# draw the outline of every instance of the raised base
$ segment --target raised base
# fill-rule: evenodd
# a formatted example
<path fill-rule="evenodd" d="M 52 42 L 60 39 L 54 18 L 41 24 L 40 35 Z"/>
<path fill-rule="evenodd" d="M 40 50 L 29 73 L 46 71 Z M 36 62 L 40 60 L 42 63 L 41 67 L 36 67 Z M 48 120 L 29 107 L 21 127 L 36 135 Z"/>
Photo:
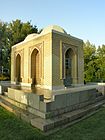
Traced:
<path fill-rule="evenodd" d="M 91 112 L 97 109 L 104 103 L 105 103 L 104 98 L 105 100 L 104 91 L 105 87 L 101 87 L 97 89 L 96 88 L 98 87 L 92 86 L 88 86 L 90 87 L 68 88 L 64 90 L 60 90 L 53 92 L 46 90 L 40 90 L 38 89 L 34 91 L 32 90 L 22 89 L 19 87 L 17 87 L 21 89 L 13 88 L 8 88 L 8 92 L 6 92 L 5 96 L 1 95 L 1 105 L 11 111 L 16 113 L 19 116 L 32 124 L 34 126 L 46 132 L 61 125 L 67 124 L 72 121 L 82 117 L 90 112 Z"/>
<path fill-rule="evenodd" d="M 97 102 L 96 102 L 93 104 L 92 104 L 80 109 L 66 113 L 64 113 L 61 115 L 47 119 L 42 118 L 38 116 L 32 114 L 28 112 L 28 111 L 15 106 L 14 105 L 10 103 L 10 99 L 7 98 L 9 97 L 1 96 L 0 97 L 0 105 L 5 108 L 9 111 L 14 113 L 15 114 L 20 118 L 31 124 L 33 126 L 43 131 L 44 132 L 52 133 L 58 130 L 59 128 L 71 125 L 74 123 L 78 122 L 79 121 L 85 117 L 87 117 L 93 114 L 104 104 L 105 104 L 105 102 L 104 98 L 100 97 L 97 98 Z"/>

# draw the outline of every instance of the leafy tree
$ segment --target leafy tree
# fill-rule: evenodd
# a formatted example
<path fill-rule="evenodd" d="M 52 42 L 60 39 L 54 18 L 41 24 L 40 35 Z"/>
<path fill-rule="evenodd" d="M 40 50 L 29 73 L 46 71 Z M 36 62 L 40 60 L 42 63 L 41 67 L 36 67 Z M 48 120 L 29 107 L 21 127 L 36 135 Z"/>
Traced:
<path fill-rule="evenodd" d="M 96 49 L 95 45 L 91 44 L 88 40 L 85 44 L 84 42 L 83 50 L 84 48 L 84 79 L 86 82 L 90 82 L 93 81 L 93 77 L 95 76 L 95 70 L 96 64 L 95 59 L 96 61 L 96 54 L 95 56 Z"/>
<path fill-rule="evenodd" d="M 86 82 L 94 82 L 105 81 L 105 60 L 104 62 L 105 58 L 105 45 L 99 46 L 98 46 L 97 50 L 95 46 L 96 45 L 91 44 L 88 40 L 85 44 L 84 42 L 84 78 Z"/>
<path fill-rule="evenodd" d="M 30 22 L 26 22 L 26 23 L 21 22 L 21 20 L 20 20 L 16 19 L 18 20 L 12 21 L 9 25 L 9 27 L 11 32 L 11 36 L 10 41 L 11 45 L 13 45 L 20 42 L 24 40 L 27 35 L 33 33 L 37 33 L 38 31 L 37 27 L 32 25 L 31 24 Z"/>
<path fill-rule="evenodd" d="M 99 67 L 98 74 L 97 72 L 98 78 L 99 79 L 102 81 L 105 81 L 105 60 L 104 62 L 105 58 L 105 45 L 102 45 L 102 47 L 98 46 L 97 52 L 97 56 L 98 60 L 97 58 L 97 64 Z"/>
<path fill-rule="evenodd" d="M 0 24 L 0 59 L 1 57 L 0 61 L 0 65 L 3 65 L 5 68 L 7 66 L 8 68 L 8 64 L 9 60 L 8 61 L 9 57 L 8 59 L 8 54 L 10 51 L 9 36 L 8 26 L 7 23 L 5 23 L 1 21 Z"/>
<path fill-rule="evenodd" d="M 11 50 L 11 46 L 24 40 L 27 35 L 33 33 L 37 33 L 38 31 L 37 27 L 32 25 L 31 24 L 29 21 L 25 23 L 24 23 L 20 20 L 18 19 L 9 23 L 7 23 L 0 21 L 0 71 L 2 66 L 4 68 L 10 69 L 10 62 Z"/>

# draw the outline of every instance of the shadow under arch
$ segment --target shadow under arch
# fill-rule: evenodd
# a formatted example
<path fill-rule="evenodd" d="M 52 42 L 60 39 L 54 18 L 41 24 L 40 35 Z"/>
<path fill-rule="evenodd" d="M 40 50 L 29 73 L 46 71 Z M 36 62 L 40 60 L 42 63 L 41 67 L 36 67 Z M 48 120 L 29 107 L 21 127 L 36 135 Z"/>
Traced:
<path fill-rule="evenodd" d="M 40 59 L 39 54 L 39 50 L 35 48 L 32 52 L 31 57 L 31 75 L 32 81 L 32 85 L 39 85 L 40 83 L 39 69 L 39 61 L 40 63 L 39 57 Z"/>
<path fill-rule="evenodd" d="M 71 86 L 73 83 L 73 74 L 75 70 L 74 71 L 75 67 L 75 54 L 73 50 L 74 49 L 68 48 L 65 53 L 65 58 L 64 56 L 65 60 L 64 65 L 65 63 L 64 67 L 65 71 L 64 69 L 65 73 L 65 77 L 64 82 L 65 87 Z"/>
<path fill-rule="evenodd" d="M 19 53 L 16 57 L 16 83 L 18 83 L 22 81 L 21 76 L 21 57 Z"/>

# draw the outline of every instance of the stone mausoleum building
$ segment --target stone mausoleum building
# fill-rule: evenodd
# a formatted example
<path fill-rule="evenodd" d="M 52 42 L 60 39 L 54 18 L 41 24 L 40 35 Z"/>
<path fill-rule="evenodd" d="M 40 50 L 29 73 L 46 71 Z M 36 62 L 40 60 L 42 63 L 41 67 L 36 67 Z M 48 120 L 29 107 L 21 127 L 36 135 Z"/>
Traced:
<path fill-rule="evenodd" d="M 69 34 L 62 28 L 58 26 L 54 25 L 44 28 L 43 30 L 40 34 L 36 34 L 34 33 L 27 36 L 23 42 L 17 44 L 12 47 L 11 62 L 11 79 L 12 83 L 19 83 L 24 86 L 28 86 L 35 85 L 35 87 L 38 87 L 52 90 L 63 89 L 66 87 L 74 85 L 83 85 L 84 83 L 83 73 L 84 71 L 83 47 L 83 42 L 82 40 L 72 36 Z"/>
<path fill-rule="evenodd" d="M 43 31 L 39 34 L 32 34 L 27 36 L 23 42 L 17 44 L 12 47 L 11 62 L 11 83 L 6 85 L 6 83 L 0 85 L 0 105 L 16 114 L 17 116 L 31 124 L 33 126 L 45 132 L 55 129 L 57 129 L 65 125 L 74 124 L 71 122 L 75 122 L 82 119 L 82 117 L 91 115 L 105 103 L 105 86 L 99 85 L 101 86 L 95 85 L 84 85 L 84 81 L 83 74 L 84 70 L 83 47 L 83 41 L 68 34 L 67 34 L 65 30 L 58 26 L 54 25 L 53 26 L 49 26 L 43 29 Z"/>

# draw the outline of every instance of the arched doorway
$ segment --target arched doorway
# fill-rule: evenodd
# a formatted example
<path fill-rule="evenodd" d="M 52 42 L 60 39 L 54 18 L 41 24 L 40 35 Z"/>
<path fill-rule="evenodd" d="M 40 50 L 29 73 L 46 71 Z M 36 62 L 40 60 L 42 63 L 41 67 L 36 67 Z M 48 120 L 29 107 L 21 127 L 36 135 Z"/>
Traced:
<path fill-rule="evenodd" d="M 34 49 L 31 55 L 31 72 L 32 84 L 35 85 L 39 85 L 40 84 L 39 71 L 39 51 L 36 49 Z"/>
<path fill-rule="evenodd" d="M 65 56 L 65 77 L 64 84 L 67 88 L 67 86 L 71 86 L 73 81 L 73 64 L 74 66 L 73 62 L 74 64 L 73 59 L 74 53 L 72 49 L 70 48 L 66 51 Z"/>
<path fill-rule="evenodd" d="M 18 54 L 16 58 L 16 82 L 21 82 L 21 56 Z"/>

